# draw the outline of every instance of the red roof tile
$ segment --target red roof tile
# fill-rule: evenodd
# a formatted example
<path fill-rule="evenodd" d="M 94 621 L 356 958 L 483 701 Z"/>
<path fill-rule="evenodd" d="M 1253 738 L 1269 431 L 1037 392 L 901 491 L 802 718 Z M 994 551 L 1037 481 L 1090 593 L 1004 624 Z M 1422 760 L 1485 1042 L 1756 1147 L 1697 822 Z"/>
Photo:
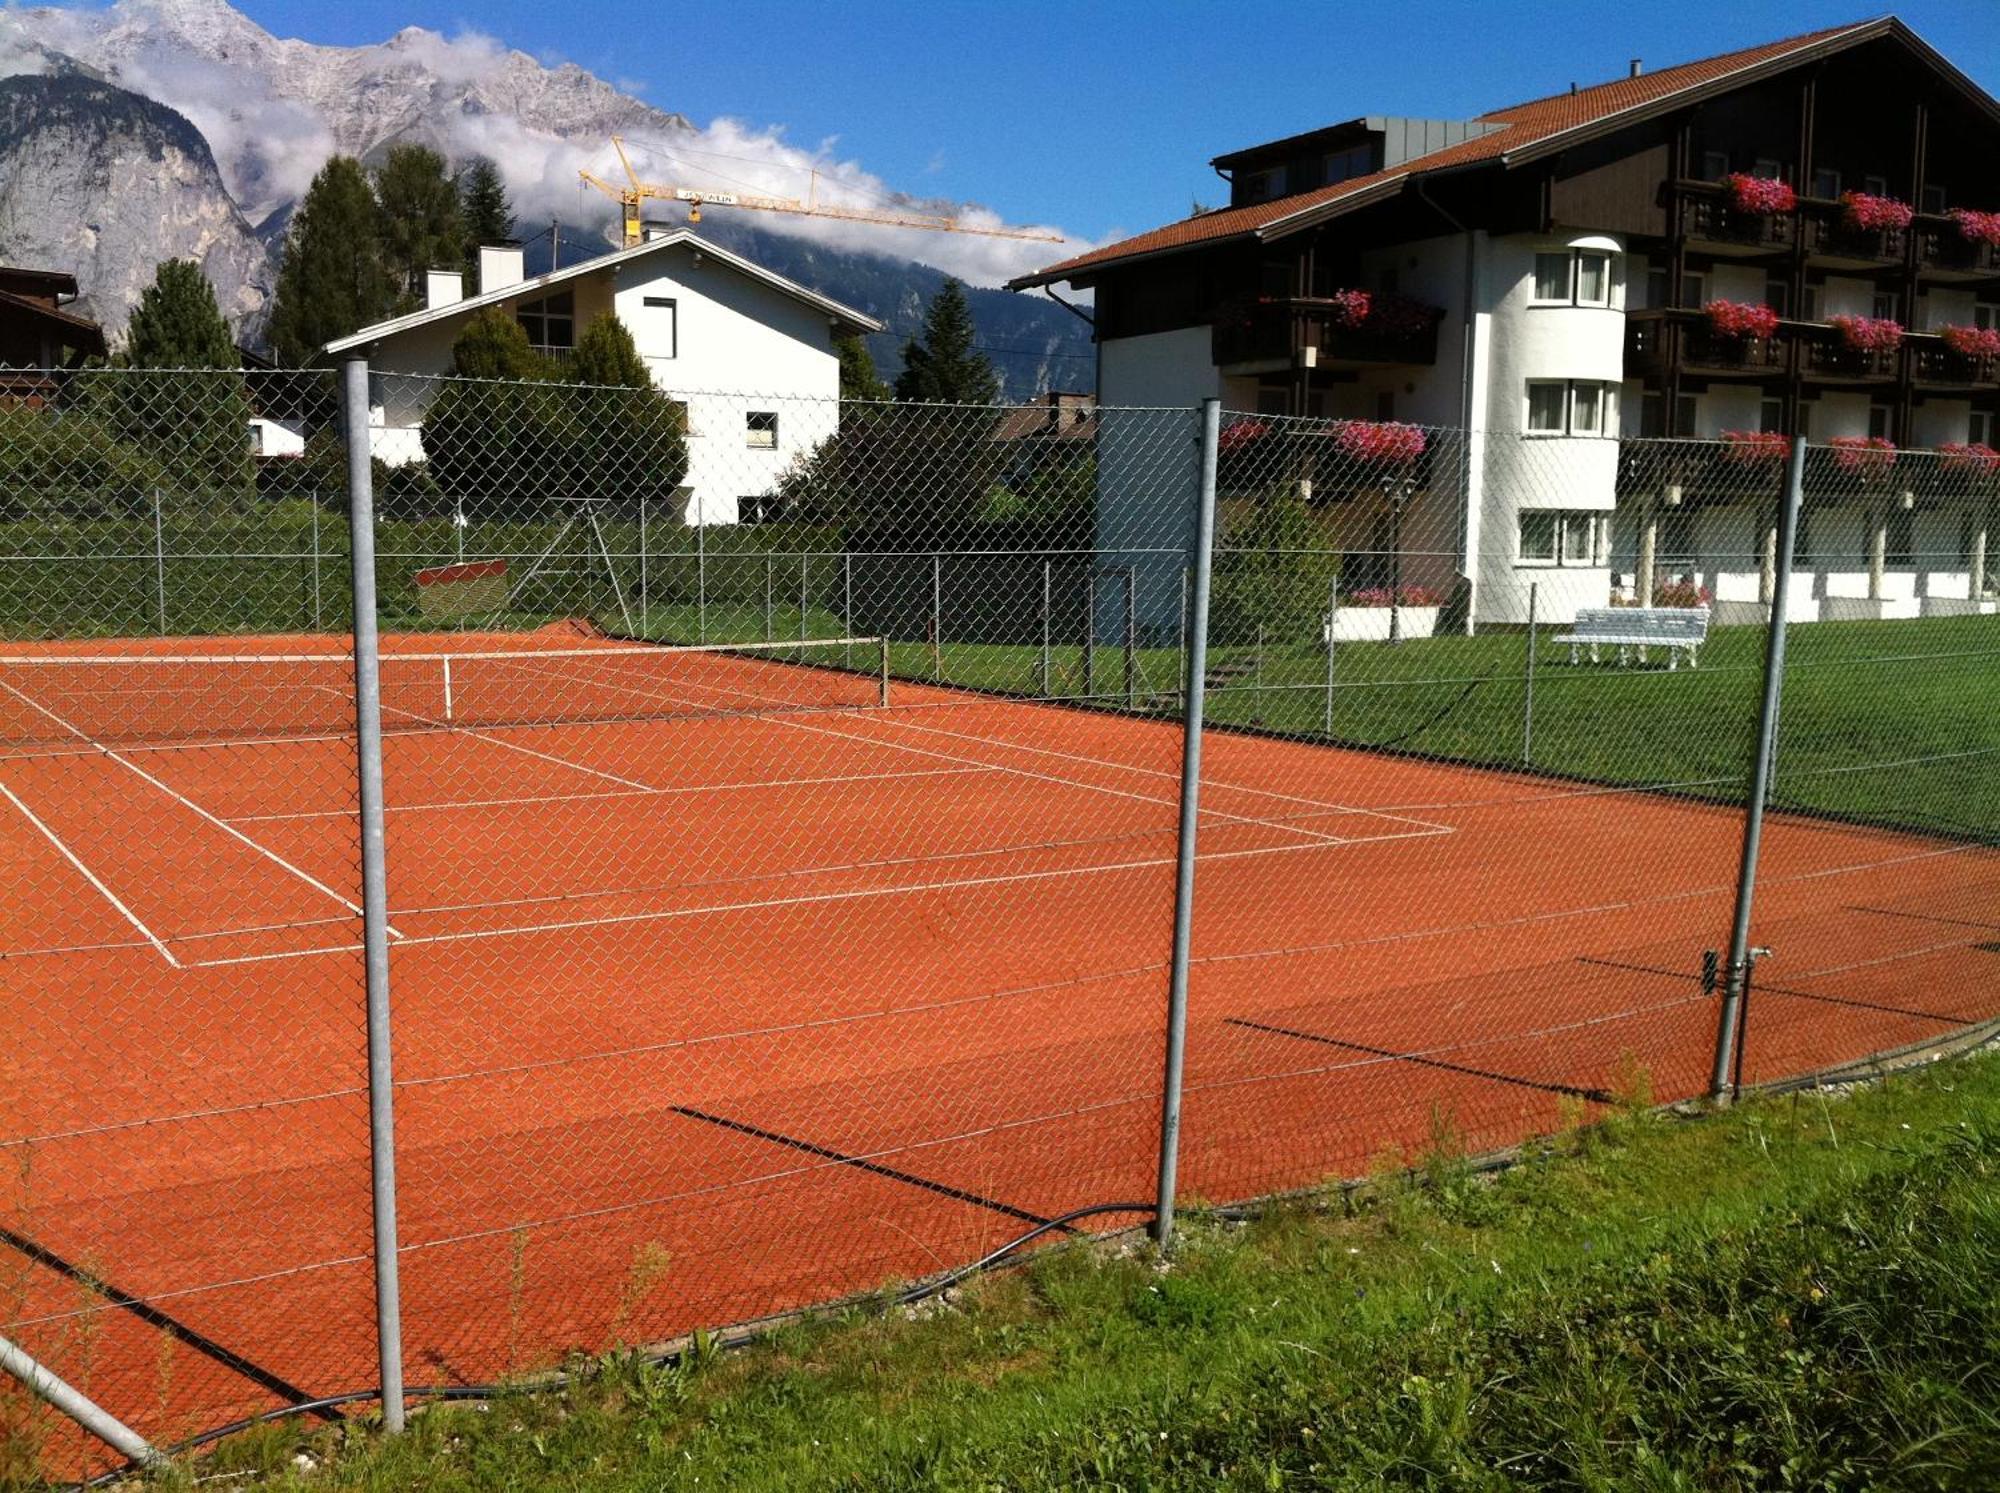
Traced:
<path fill-rule="evenodd" d="M 1883 32 L 1895 23 L 1880 19 L 1836 27 L 1491 111 L 1477 119 L 1506 127 L 1372 174 L 1263 203 L 1210 211 L 1088 252 L 1010 282 L 1016 288 L 1057 281 L 1106 264 L 1257 233 L 1294 216 L 1337 203 L 1359 206 L 1377 189 L 1390 188 L 1407 178 L 1511 156 L 1579 129 L 1603 124 L 1619 116 L 1836 40 L 1861 41 Z"/>

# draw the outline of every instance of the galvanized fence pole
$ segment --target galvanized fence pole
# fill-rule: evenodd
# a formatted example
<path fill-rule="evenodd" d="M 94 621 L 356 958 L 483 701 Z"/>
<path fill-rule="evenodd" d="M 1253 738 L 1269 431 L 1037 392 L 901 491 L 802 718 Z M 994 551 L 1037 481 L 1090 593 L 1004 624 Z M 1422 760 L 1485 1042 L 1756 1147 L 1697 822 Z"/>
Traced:
<path fill-rule="evenodd" d="M 405 1424 L 396 1197 L 380 679 L 367 361 L 353 357 L 344 364 L 344 416 L 349 490 L 355 687 L 361 844 L 374 1258 L 378 1344 L 384 1429 L 399 1432 Z"/>
<path fill-rule="evenodd" d="M 1212 398 L 1203 401 L 1200 413 L 1200 454 L 1193 536 L 1193 586 L 1186 642 L 1189 657 L 1180 793 L 1173 926 L 1154 1238 L 1163 1252 L 1171 1248 L 1181 1119 L 1202 743 L 1206 661 L 1214 536 L 1220 401 Z"/>
<path fill-rule="evenodd" d="M 1179 629 L 1177 645 L 1179 673 L 1183 710 L 1185 706 L 1189 662 L 1187 642 L 1189 614 L 1191 569 L 1185 563 L 1180 569 L 1180 592 Z"/>
<path fill-rule="evenodd" d="M 934 681 L 942 680 L 942 555 L 933 553 L 932 558 L 932 569 L 930 632 Z"/>
<path fill-rule="evenodd" d="M 798 638 L 801 643 L 807 641 L 808 635 L 807 619 L 808 599 L 808 575 L 809 553 L 802 550 L 800 554 L 799 575 L 799 602 L 800 612 Z"/>
<path fill-rule="evenodd" d="M 1096 569 L 1094 560 L 1085 575 L 1081 668 L 1084 698 L 1095 700 L 1095 686 Z"/>
<path fill-rule="evenodd" d="M 323 625 L 322 616 L 320 506 L 320 495 L 316 490 L 312 495 L 312 520 L 311 525 L 312 553 L 311 602 L 313 631 L 320 631 Z"/>
<path fill-rule="evenodd" d="M 1123 585 L 1123 683 L 1125 707 L 1129 710 L 1135 709 L 1137 704 L 1137 587 L 1136 566 L 1129 565 L 1124 568 Z"/>
<path fill-rule="evenodd" d="M 851 640 L 854 633 L 852 552 L 844 550 L 842 555 L 843 571 L 843 602 L 842 629 L 843 635 Z M 850 641 L 843 647 L 845 666 L 852 669 L 852 642 Z"/>
<path fill-rule="evenodd" d="M 155 536 L 154 554 L 157 627 L 160 634 L 165 635 L 168 630 L 166 574 L 161 492 L 156 487 L 152 493 Z"/>
<path fill-rule="evenodd" d="M 1052 560 L 1045 558 L 1042 566 L 1041 607 L 1040 613 L 1041 639 L 1038 676 L 1040 698 L 1051 698 L 1051 613 L 1052 591 Z"/>
<path fill-rule="evenodd" d="M 706 583 L 705 522 L 698 521 L 696 525 L 697 595 L 697 641 L 706 643 L 707 639 L 706 610 Z"/>
<path fill-rule="evenodd" d="M 638 526 L 638 598 L 640 610 L 640 626 L 642 633 L 648 629 L 649 590 L 647 504 L 642 496 L 639 501 Z"/>
<path fill-rule="evenodd" d="M 1530 766 L 1532 758 L 1535 671 L 1538 631 L 1538 583 L 1531 582 L 1529 591 L 1524 684 L 1524 712 L 1522 746 L 1522 763 Z"/>
<path fill-rule="evenodd" d="M 1732 1067 L 1739 1074 L 1743 1010 L 1751 969 L 1750 931 L 1757 867 L 1770 780 L 1775 763 L 1777 722 L 1784 673 L 1787 601 L 1802 488 L 1806 446 L 1803 436 L 1794 438 L 1778 517 L 1777 552 L 1757 736 L 1744 827 L 1724 993 L 1719 1016 L 1710 1089 L 1711 1098 L 1722 1100 L 1733 1090 Z"/>
<path fill-rule="evenodd" d="M 764 614 L 764 641 L 768 643 L 774 640 L 774 601 L 773 597 L 774 577 L 774 559 L 767 555 L 764 564 L 763 610 Z"/>
<path fill-rule="evenodd" d="M 1334 624 L 1337 613 L 1337 597 L 1339 580 L 1337 575 L 1328 582 L 1325 630 L 1325 684 L 1323 734 L 1330 738 L 1334 735 L 1336 660 Z"/>
<path fill-rule="evenodd" d="M 133 1463 L 147 1468 L 165 1468 L 169 1459 L 136 1432 L 6 1338 L 0 1336 L 0 1370 L 16 1379 L 30 1392 L 104 1442 Z"/>

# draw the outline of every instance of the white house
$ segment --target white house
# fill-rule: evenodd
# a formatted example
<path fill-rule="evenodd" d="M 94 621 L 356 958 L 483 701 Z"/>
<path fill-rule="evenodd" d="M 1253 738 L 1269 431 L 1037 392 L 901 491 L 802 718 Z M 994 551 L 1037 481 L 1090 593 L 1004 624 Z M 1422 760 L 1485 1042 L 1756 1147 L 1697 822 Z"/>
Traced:
<path fill-rule="evenodd" d="M 1215 158 L 1229 204 L 1022 276 L 1015 290 L 1062 283 L 1093 293 L 1101 406 L 1100 532 L 1109 546 L 1177 543 L 1186 488 L 1164 478 L 1154 452 L 1122 460 L 1115 410 L 1220 398 L 1226 409 L 1305 422 L 1406 423 L 1442 429 L 1422 463 L 1315 478 L 1311 495 L 1335 546 L 1376 586 L 1394 534 L 1395 572 L 1405 583 L 1466 588 L 1473 622 L 1520 623 L 1534 594 L 1544 621 L 1688 579 L 1755 616 L 1770 594 L 1777 468 L 1754 468 L 1711 443 L 1666 460 L 1635 461 L 1636 437 L 1720 438 L 1725 431 L 1885 440 L 1899 448 L 1891 468 L 1856 476 L 1826 462 L 1809 469 L 1797 607 L 1807 616 L 1890 616 L 1979 607 L 1996 583 L 1985 542 L 2000 478 L 1986 457 L 2000 412 L 2000 353 L 1969 340 L 2000 317 L 2000 104 L 1895 19 L 1883 17 L 1651 72 L 1647 70 L 1453 122 L 1369 115 Z M 1714 302 L 1770 307 L 1775 324 L 1763 334 L 1717 336 Z M 1900 345 L 1883 352 L 1854 345 L 1849 317 L 1895 322 Z M 1786 200 L 1748 209 L 1738 197 L 1745 178 Z M 1914 454 L 1971 445 L 1970 459 Z"/>
<path fill-rule="evenodd" d="M 493 306 L 517 316 L 539 352 L 565 361 L 584 327 L 601 314 L 615 314 L 628 329 L 658 388 L 687 407 L 689 463 L 681 493 L 686 523 L 734 523 L 771 491 L 786 469 L 838 427 L 839 375 L 835 339 L 882 330 L 874 319 L 681 229 L 656 233 L 638 245 L 527 280 L 519 246 L 481 247 L 477 294 L 465 296 L 458 271 L 432 271 L 425 309 L 362 329 L 325 347 L 330 356 L 362 353 L 370 360 L 372 447 L 382 460 L 398 465 L 423 459 L 422 414 L 438 387 L 431 377 L 451 372 L 453 343 L 471 316 Z"/>

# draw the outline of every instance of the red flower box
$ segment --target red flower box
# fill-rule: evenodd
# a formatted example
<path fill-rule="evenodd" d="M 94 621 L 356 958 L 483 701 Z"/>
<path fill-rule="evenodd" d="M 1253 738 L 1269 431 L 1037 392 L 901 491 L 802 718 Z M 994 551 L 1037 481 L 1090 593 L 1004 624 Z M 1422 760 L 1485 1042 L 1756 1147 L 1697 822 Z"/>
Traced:
<path fill-rule="evenodd" d="M 1792 186 L 1780 178 L 1754 176 L 1747 173 L 1732 173 L 1722 178 L 1722 183 L 1730 192 L 1732 206 L 1739 212 L 1758 215 L 1773 215 L 1795 211 L 1798 197 Z"/>
<path fill-rule="evenodd" d="M 1443 606 L 1445 594 L 1439 589 L 1411 585 L 1393 591 L 1388 587 L 1363 588 L 1341 595 L 1338 605 L 1343 608 L 1386 608 L 1394 605 L 1406 608 Z"/>
<path fill-rule="evenodd" d="M 1722 434 L 1725 456 L 1732 461 L 1745 464 L 1773 463 L 1784 460 L 1790 450 L 1791 438 L 1780 432 L 1725 430 Z"/>
<path fill-rule="evenodd" d="M 1986 212 L 1959 208 L 1952 209 L 1948 215 L 1963 239 L 1970 242 L 2000 247 L 2000 212 Z"/>
<path fill-rule="evenodd" d="M 1753 338 L 1762 339 L 1772 337 L 1779 327 L 1779 315 L 1772 308 L 1759 304 L 1719 300 L 1706 302 L 1703 309 L 1712 331 L 1720 336 L 1745 339 Z"/>
<path fill-rule="evenodd" d="M 1710 605 L 1714 597 L 1709 589 L 1692 581 L 1672 580 L 1658 584 L 1655 588 L 1650 604 L 1655 607 L 1690 608 Z"/>
<path fill-rule="evenodd" d="M 1953 325 L 1939 328 L 1938 335 L 1952 352 L 1970 359 L 1982 359 L 2000 357 L 2000 329 Z"/>
<path fill-rule="evenodd" d="M 1949 443 L 1940 447 L 1941 466 L 1945 471 L 1968 472 L 1978 476 L 1991 476 L 2000 471 L 2000 452 L 1983 443 Z"/>
<path fill-rule="evenodd" d="M 1342 327 L 1357 330 L 1368 324 L 1373 308 L 1374 297 L 1366 290 L 1344 289 L 1335 292 L 1331 298 L 1334 304 L 1333 320 Z"/>
<path fill-rule="evenodd" d="M 1835 465 L 1842 471 L 1867 475 L 1883 473 L 1894 466 L 1898 448 L 1885 437 L 1833 437 L 1827 444 L 1834 453 Z"/>
<path fill-rule="evenodd" d="M 1849 191 L 1839 199 L 1845 210 L 1844 218 L 1849 227 L 1863 231 L 1906 230 L 1913 220 L 1914 212 L 1910 205 L 1890 197 Z"/>
<path fill-rule="evenodd" d="M 1347 421 L 1338 425 L 1333 432 L 1338 448 L 1342 454 L 1359 461 L 1402 466 L 1414 461 L 1426 450 L 1427 440 L 1424 430 L 1419 426 L 1398 422 Z"/>
<path fill-rule="evenodd" d="M 1219 453 L 1239 452 L 1270 434 L 1270 427 L 1264 420 L 1238 420 L 1222 428 L 1217 436 L 1217 448 Z"/>
<path fill-rule="evenodd" d="M 1332 304 L 1332 322 L 1343 329 L 1369 332 L 1388 338 L 1404 338 L 1420 335 L 1436 324 L 1444 314 L 1442 309 L 1393 293 L 1379 293 L 1350 288 L 1335 291 L 1328 299 Z"/>
<path fill-rule="evenodd" d="M 1858 351 L 1892 353 L 1900 347 L 1904 336 L 1904 327 L 1891 319 L 1855 316 L 1836 316 L 1829 318 L 1829 324 L 1837 331 L 1848 348 Z"/>

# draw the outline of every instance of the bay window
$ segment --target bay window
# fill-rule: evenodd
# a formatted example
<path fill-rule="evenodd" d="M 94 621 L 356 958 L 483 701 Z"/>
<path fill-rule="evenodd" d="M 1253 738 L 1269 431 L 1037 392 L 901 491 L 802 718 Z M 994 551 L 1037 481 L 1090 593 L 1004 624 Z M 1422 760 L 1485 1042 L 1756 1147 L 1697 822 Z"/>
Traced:
<path fill-rule="evenodd" d="M 1520 564 L 1577 568 L 1603 567 L 1608 564 L 1610 541 L 1610 514 L 1598 511 L 1527 510 L 1519 515 L 1517 554 Z"/>

